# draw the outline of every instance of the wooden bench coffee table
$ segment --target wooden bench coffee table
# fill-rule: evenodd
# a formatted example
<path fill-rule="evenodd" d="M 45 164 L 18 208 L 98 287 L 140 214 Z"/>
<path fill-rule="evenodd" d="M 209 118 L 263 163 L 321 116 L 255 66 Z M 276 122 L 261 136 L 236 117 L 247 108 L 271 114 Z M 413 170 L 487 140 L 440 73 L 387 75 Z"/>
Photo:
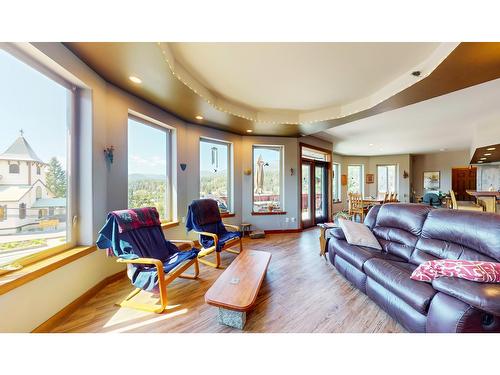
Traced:
<path fill-rule="evenodd" d="M 210 288 L 205 295 L 205 301 L 212 306 L 220 307 L 218 317 L 220 323 L 236 328 L 243 329 L 246 321 L 246 313 L 252 309 L 254 305 L 268 266 L 271 258 L 271 254 L 267 252 L 250 250 L 243 250 L 215 282 Z"/>

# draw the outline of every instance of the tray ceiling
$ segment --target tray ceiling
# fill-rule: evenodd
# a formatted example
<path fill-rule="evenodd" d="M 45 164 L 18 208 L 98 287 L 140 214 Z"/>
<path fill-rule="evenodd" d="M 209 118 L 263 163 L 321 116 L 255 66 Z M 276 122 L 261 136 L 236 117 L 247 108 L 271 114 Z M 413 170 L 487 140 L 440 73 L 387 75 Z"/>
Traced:
<path fill-rule="evenodd" d="M 256 135 L 296 136 L 314 134 L 326 129 L 424 100 L 500 77 L 500 43 L 444 43 L 175 43 L 95 43 L 73 42 L 64 44 L 107 81 L 190 122 L 240 134 L 246 134 L 249 129 Z M 143 83 L 137 84 L 129 80 L 130 75 L 139 77 Z M 410 74 L 416 70 L 422 72 L 418 77 Z"/>

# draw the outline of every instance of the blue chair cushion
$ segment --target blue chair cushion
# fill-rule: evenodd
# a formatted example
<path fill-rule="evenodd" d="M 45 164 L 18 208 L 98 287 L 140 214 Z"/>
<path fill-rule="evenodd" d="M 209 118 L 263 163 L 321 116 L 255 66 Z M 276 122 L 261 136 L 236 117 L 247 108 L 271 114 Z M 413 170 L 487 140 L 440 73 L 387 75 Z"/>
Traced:
<path fill-rule="evenodd" d="M 127 274 L 135 287 L 151 292 L 158 293 L 158 274 L 155 265 L 145 265 L 127 264 Z M 168 260 L 164 262 L 164 272 L 168 273 L 182 263 L 193 259 L 197 257 L 198 251 L 197 249 L 192 249 L 188 251 L 180 251 L 172 255 Z"/>
<path fill-rule="evenodd" d="M 218 244 L 217 251 L 221 251 L 225 244 L 230 241 L 237 238 L 241 238 L 241 233 L 240 231 L 230 232 L 226 231 L 223 235 L 218 238 Z M 208 248 L 214 245 L 214 241 L 212 237 L 206 236 L 200 236 L 202 237 L 200 241 L 202 245 L 204 248 Z"/>

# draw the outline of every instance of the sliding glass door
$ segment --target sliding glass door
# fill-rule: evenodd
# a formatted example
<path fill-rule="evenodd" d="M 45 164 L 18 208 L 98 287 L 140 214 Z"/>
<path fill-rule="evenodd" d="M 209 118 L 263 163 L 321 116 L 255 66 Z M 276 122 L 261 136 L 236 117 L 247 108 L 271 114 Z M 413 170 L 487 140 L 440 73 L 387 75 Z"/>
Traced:
<path fill-rule="evenodd" d="M 312 163 L 308 161 L 303 161 L 301 169 L 302 173 L 302 178 L 301 209 L 301 219 L 304 227 L 308 227 L 313 225 L 312 206 L 312 178 L 311 180 Z"/>
<path fill-rule="evenodd" d="M 301 167 L 301 213 L 302 227 L 307 228 L 317 224 L 322 223 L 328 220 L 328 215 L 329 209 L 328 205 L 329 187 L 329 172 L 328 174 L 329 163 L 325 162 L 317 161 L 302 160 Z"/>
<path fill-rule="evenodd" d="M 327 163 L 315 162 L 314 171 L 314 177 L 315 185 L 314 192 L 315 200 L 314 204 L 315 214 L 315 223 L 322 223 L 328 220 L 328 172 Z"/>

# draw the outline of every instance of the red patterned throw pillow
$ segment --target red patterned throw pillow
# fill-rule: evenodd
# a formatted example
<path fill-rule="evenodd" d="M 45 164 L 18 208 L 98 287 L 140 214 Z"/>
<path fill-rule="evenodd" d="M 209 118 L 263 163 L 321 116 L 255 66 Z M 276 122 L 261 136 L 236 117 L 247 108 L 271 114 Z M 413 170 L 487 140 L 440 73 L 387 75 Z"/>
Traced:
<path fill-rule="evenodd" d="M 481 261 L 470 261 L 460 260 L 440 259 L 425 262 L 415 269 L 411 275 L 411 279 L 419 281 L 430 282 L 435 279 L 441 277 L 455 277 L 477 282 L 492 283 L 500 283 L 500 263 Z"/>

